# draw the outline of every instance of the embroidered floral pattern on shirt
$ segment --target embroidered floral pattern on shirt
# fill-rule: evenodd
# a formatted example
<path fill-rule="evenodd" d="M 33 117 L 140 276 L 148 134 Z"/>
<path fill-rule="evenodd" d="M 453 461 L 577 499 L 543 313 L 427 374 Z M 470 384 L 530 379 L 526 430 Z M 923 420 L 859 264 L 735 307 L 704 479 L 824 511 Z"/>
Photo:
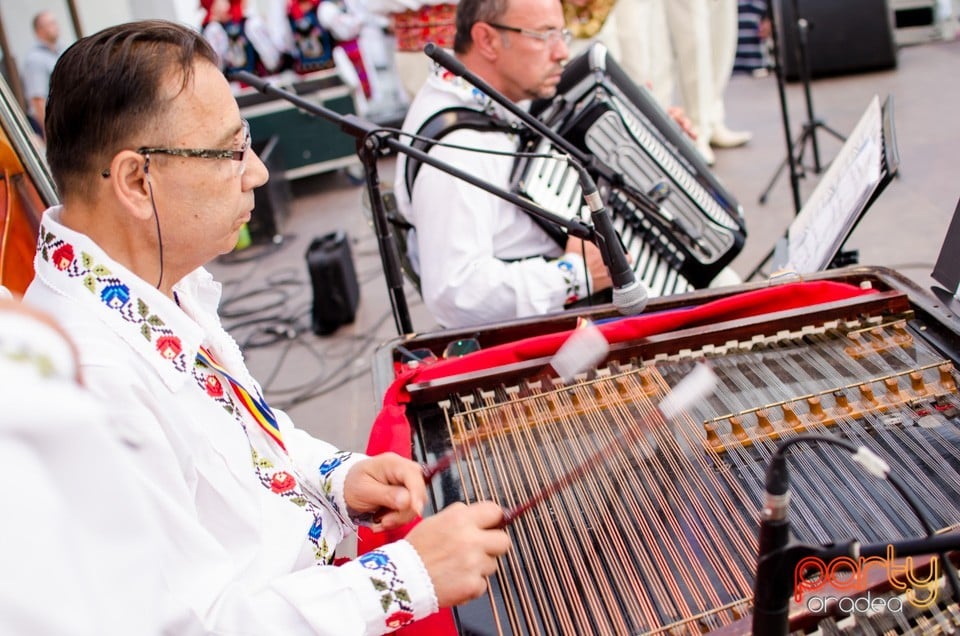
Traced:
<path fill-rule="evenodd" d="M 37 374 L 43 378 L 51 378 L 57 375 L 57 367 L 49 356 L 44 353 L 34 351 L 26 345 L 21 345 L 16 348 L 6 348 L 7 344 L 0 339 L 0 356 L 13 363 L 20 365 L 32 367 Z"/>
<path fill-rule="evenodd" d="M 579 299 L 579 284 L 574 264 L 567 260 L 562 259 L 555 262 L 563 275 L 566 286 L 566 297 L 565 304 L 569 304 L 575 302 Z"/>
<path fill-rule="evenodd" d="M 312 547 L 317 564 L 330 564 L 334 555 L 334 548 L 323 534 L 323 515 L 329 513 L 316 498 L 308 499 L 293 474 L 278 467 L 267 457 L 258 454 L 239 403 L 235 403 L 232 391 L 226 381 L 201 361 L 194 359 L 192 364 L 188 361 L 183 342 L 150 307 L 148 303 L 131 291 L 131 287 L 118 277 L 95 256 L 78 249 L 72 244 L 50 232 L 45 225 L 41 225 L 37 247 L 38 255 L 57 272 L 64 274 L 69 280 L 77 280 L 106 307 L 117 314 L 126 322 L 139 327 L 140 333 L 163 359 L 171 362 L 177 371 L 190 374 L 204 393 L 227 411 L 242 427 L 250 446 L 252 463 L 258 479 L 267 489 L 309 512 L 314 520 L 306 537 Z"/>
<path fill-rule="evenodd" d="M 412 622 L 414 617 L 411 597 L 397 571 L 397 566 L 384 551 L 375 550 L 359 556 L 357 561 L 368 570 L 371 583 L 380 595 L 381 607 L 386 614 L 385 625 L 392 630 Z"/>
<path fill-rule="evenodd" d="M 460 101 L 465 102 L 472 102 L 478 105 L 483 112 L 489 115 L 499 118 L 501 113 L 492 98 L 482 91 L 471 84 L 463 78 L 434 63 L 434 71 L 440 79 L 444 81 L 449 89 L 459 97 Z"/>
<path fill-rule="evenodd" d="M 333 471 L 351 457 L 353 453 L 348 451 L 339 451 L 320 465 L 319 470 L 322 494 L 326 497 L 332 509 L 343 519 L 348 519 L 347 513 L 341 509 L 333 493 Z"/>
<path fill-rule="evenodd" d="M 140 327 L 141 334 L 163 358 L 171 362 L 177 370 L 184 372 L 188 369 L 181 341 L 158 315 L 154 314 L 146 302 L 132 294 L 129 288 L 105 266 L 95 262 L 94 257 L 82 250 L 78 257 L 72 245 L 57 237 L 41 225 L 38 240 L 38 251 L 41 257 L 70 278 L 80 278 L 84 286 L 107 307 L 113 310 L 124 320 Z"/>
<path fill-rule="evenodd" d="M 234 416 L 236 421 L 243 424 L 242 419 L 237 411 L 229 394 L 225 389 L 221 380 L 218 375 L 211 371 L 209 367 L 203 363 L 197 360 L 191 370 L 194 378 L 207 395 L 219 404 L 229 413 Z"/>
<path fill-rule="evenodd" d="M 281 494 L 292 491 L 296 488 L 296 480 L 288 473 L 284 471 L 279 471 L 273 475 L 270 481 L 270 488 L 274 493 Z"/>
<path fill-rule="evenodd" d="M 260 455 L 254 446 L 239 408 L 234 404 L 232 396 L 229 391 L 224 390 L 223 381 L 200 360 L 196 360 L 193 369 L 193 377 L 206 394 L 230 413 L 243 429 L 250 445 L 252 463 L 258 479 L 264 487 L 310 513 L 315 518 L 307 537 L 312 546 L 316 563 L 324 565 L 330 563 L 334 554 L 334 550 L 322 534 L 323 526 L 321 509 L 304 495 L 294 476 L 288 472 L 280 469 L 268 458 Z"/>

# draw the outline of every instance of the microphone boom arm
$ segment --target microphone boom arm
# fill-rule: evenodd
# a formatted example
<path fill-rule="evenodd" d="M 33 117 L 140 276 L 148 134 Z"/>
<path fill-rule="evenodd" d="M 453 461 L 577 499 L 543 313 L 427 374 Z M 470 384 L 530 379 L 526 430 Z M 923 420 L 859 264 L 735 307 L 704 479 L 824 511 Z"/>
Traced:
<path fill-rule="evenodd" d="M 376 147 L 371 149 L 378 151 L 385 147 L 396 152 L 404 153 L 422 162 L 469 183 L 529 212 L 536 216 L 565 228 L 570 235 L 593 242 L 597 241 L 594 229 L 579 220 L 566 218 L 546 210 L 532 201 L 491 184 L 415 148 L 411 147 L 388 135 L 393 134 L 378 125 L 351 114 L 341 114 L 309 101 L 293 93 L 278 88 L 269 82 L 245 71 L 231 73 L 231 78 L 248 84 L 265 94 L 281 97 L 311 114 L 317 115 L 340 126 L 341 130 L 347 134 Z"/>
<path fill-rule="evenodd" d="M 443 67 L 468 81 L 549 141 L 572 157 L 582 166 L 594 171 L 610 183 L 619 184 L 623 181 L 622 177 L 607 166 L 597 161 L 594 155 L 585 152 L 576 146 L 495 89 L 479 76 L 467 70 L 463 64 L 452 55 L 431 41 L 424 46 L 424 53 Z M 658 207 L 647 197 L 642 194 L 644 205 Z"/>
<path fill-rule="evenodd" d="M 379 191 L 380 187 L 377 163 L 385 148 L 408 155 L 424 163 L 465 181 L 518 207 L 537 217 L 565 228 L 569 235 L 602 245 L 604 239 L 594 228 L 577 219 L 569 219 L 547 211 L 532 201 L 477 178 L 404 143 L 389 135 L 396 134 L 352 114 L 344 115 L 298 96 L 246 71 L 237 71 L 229 74 L 229 79 L 246 83 L 262 93 L 284 99 L 307 113 L 320 117 L 338 126 L 345 133 L 356 139 L 356 151 L 365 169 L 365 177 L 379 249 L 384 264 L 385 276 L 398 335 L 413 333 L 412 323 L 404 293 L 399 254 Z"/>

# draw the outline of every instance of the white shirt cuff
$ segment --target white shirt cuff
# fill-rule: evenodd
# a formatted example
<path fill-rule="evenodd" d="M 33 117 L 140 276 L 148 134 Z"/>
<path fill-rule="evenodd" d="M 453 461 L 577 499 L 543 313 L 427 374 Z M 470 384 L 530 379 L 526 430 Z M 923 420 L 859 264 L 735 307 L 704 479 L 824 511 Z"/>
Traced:
<path fill-rule="evenodd" d="M 331 458 L 322 463 L 319 468 L 321 491 L 327 499 L 331 509 L 340 519 L 343 524 L 353 530 L 357 529 L 356 524 L 350 517 L 344 494 L 344 485 L 346 477 L 352 467 L 359 462 L 369 458 L 365 454 L 342 451 L 337 453 Z"/>
<path fill-rule="evenodd" d="M 434 613 L 438 610 L 438 603 L 433 584 L 420 557 L 411 544 L 403 539 L 359 556 L 356 560 L 344 564 L 340 568 L 350 569 L 351 574 L 368 579 L 370 596 L 363 601 L 368 608 L 363 614 L 367 619 L 367 633 L 379 633 L 396 629 Z"/>

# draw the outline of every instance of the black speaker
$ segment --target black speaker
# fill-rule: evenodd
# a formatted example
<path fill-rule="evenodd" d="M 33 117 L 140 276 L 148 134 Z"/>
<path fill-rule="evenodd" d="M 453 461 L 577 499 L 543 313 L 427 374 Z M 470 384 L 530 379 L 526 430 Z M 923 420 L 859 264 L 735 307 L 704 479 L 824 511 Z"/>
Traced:
<path fill-rule="evenodd" d="M 292 196 L 290 184 L 284 175 L 285 171 L 282 155 L 278 147 L 278 136 L 273 136 L 266 140 L 252 143 L 253 149 L 267 167 L 270 177 L 268 182 L 254 191 L 255 203 L 248 226 L 252 241 L 257 242 L 267 242 L 274 241 L 282 234 L 282 224 L 287 217 Z"/>
<path fill-rule="evenodd" d="M 811 77 L 820 77 L 894 68 L 897 64 L 897 52 L 894 35 L 893 15 L 886 0 L 776 0 L 780 9 L 779 31 L 784 77 L 791 82 L 800 78 L 798 18 L 805 19 L 808 25 L 807 52 Z"/>
<path fill-rule="evenodd" d="M 344 231 L 335 231 L 313 240 L 305 253 L 313 289 L 312 328 L 315 334 L 321 335 L 331 334 L 344 324 L 348 324 L 354 321 L 359 299 L 359 288 L 348 239 Z"/>

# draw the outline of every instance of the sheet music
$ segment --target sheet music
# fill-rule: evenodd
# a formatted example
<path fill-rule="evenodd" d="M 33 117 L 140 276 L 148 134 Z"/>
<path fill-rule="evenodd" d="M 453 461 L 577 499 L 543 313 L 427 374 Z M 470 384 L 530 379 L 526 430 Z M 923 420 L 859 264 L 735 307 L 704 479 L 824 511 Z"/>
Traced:
<path fill-rule="evenodd" d="M 879 183 L 882 146 L 882 113 L 878 96 L 874 96 L 859 122 L 788 230 L 789 267 L 799 273 L 810 273 L 825 269 L 841 246 L 869 198 Z"/>

